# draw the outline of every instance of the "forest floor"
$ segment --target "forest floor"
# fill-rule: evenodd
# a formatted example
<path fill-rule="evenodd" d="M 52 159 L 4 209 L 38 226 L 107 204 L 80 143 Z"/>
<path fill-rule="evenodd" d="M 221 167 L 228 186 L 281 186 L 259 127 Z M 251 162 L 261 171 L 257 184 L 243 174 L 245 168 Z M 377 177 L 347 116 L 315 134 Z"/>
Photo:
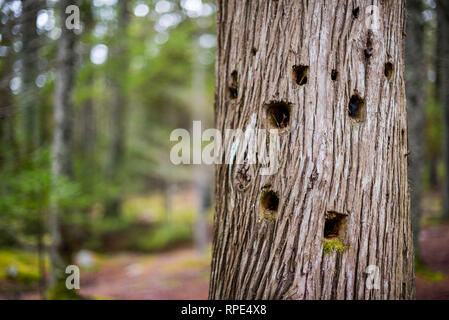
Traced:
<path fill-rule="evenodd" d="M 209 256 L 201 255 L 192 249 L 178 249 L 178 250 L 150 255 L 126 254 L 115 255 L 105 259 L 99 270 L 87 273 L 82 280 L 80 294 L 84 296 L 100 299 L 207 299 L 209 276 Z"/>
<path fill-rule="evenodd" d="M 208 293 L 210 255 L 199 255 L 193 248 L 182 248 L 166 252 L 147 254 L 123 253 L 97 257 L 98 263 L 96 267 L 90 270 L 81 270 L 81 287 L 80 294 L 89 299 L 207 299 Z M 416 282 L 416 299 L 449 299 L 449 225 L 445 225 L 434 225 L 423 227 L 421 234 L 422 261 L 417 273 Z M 31 293 L 20 296 L 21 299 L 39 299 L 37 293 Z"/>
<path fill-rule="evenodd" d="M 182 249 L 153 255 L 122 254 L 106 258 L 99 270 L 85 274 L 81 287 L 81 294 L 99 299 L 207 299 L 209 275 L 209 257 L 199 255 L 192 249 Z M 421 231 L 421 247 L 426 249 L 422 251 L 422 267 L 416 278 L 416 293 L 417 299 L 449 299 L 449 225 L 427 226 Z"/>

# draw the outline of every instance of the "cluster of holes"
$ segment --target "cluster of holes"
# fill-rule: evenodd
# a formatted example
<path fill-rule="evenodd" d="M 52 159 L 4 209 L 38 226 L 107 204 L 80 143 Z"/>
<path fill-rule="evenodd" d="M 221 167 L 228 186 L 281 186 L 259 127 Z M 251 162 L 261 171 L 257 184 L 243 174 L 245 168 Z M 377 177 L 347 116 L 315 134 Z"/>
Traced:
<path fill-rule="evenodd" d="M 346 225 L 347 215 L 335 212 L 328 212 L 325 217 L 324 234 L 325 239 L 330 239 L 339 238 L 343 240 L 346 227 Z"/>
<path fill-rule="evenodd" d="M 290 123 L 290 115 L 291 105 L 283 101 L 275 101 L 266 105 L 266 118 L 267 116 L 268 129 L 285 129 L 289 127 Z"/>
<path fill-rule="evenodd" d="M 301 86 L 307 84 L 308 78 L 308 72 L 309 66 L 302 65 L 296 66 L 296 64 L 293 68 L 294 77 L 296 84 Z"/>
<path fill-rule="evenodd" d="M 229 90 L 230 98 L 233 100 L 237 99 L 238 95 L 238 74 L 236 70 L 233 70 L 231 74 L 231 85 L 229 86 Z"/>
<path fill-rule="evenodd" d="M 269 129 L 284 129 L 288 127 L 290 123 L 290 114 L 291 104 L 281 101 L 277 101 L 266 104 L 266 112 Z M 346 228 L 347 215 L 335 212 L 328 212 L 326 215 L 324 229 L 324 236 L 326 239 L 343 238 Z M 263 218 L 274 219 L 279 207 L 279 198 L 276 192 L 272 190 L 263 190 L 260 199 L 259 212 Z M 348 113 L 349 117 L 357 121 L 362 121 L 365 116 L 365 102 L 357 93 L 351 96 L 348 106 Z M 292 67 L 295 83 L 300 86 L 307 84 L 309 66 L 301 65 L 296 65 Z M 229 88 L 231 99 L 236 99 L 238 95 L 237 84 L 237 72 L 233 71 L 231 75 L 232 83 Z M 385 64 L 384 73 L 386 78 L 390 79 L 393 72 L 393 65 L 390 61 Z M 373 49 L 370 35 L 367 41 L 367 47 L 364 52 L 366 58 L 370 58 L 373 53 Z M 339 75 L 337 69 L 332 69 L 331 74 L 331 80 L 336 81 Z M 352 15 L 356 20 L 359 16 L 359 6 L 352 10 Z M 251 53 L 256 56 L 257 49 L 252 48 Z M 404 130 L 401 131 L 402 135 L 404 135 Z"/>
<path fill-rule="evenodd" d="M 278 210 L 279 206 L 279 198 L 277 194 L 272 190 L 264 190 L 261 195 L 260 199 L 259 212 L 262 218 L 269 219 L 274 219 Z"/>
<path fill-rule="evenodd" d="M 354 94 L 350 99 L 348 106 L 348 113 L 349 117 L 357 121 L 361 121 L 364 119 L 365 115 L 365 103 L 363 99 L 358 95 Z"/>
<path fill-rule="evenodd" d="M 386 64 L 385 62 L 384 73 L 385 77 L 389 80 L 391 77 L 393 73 L 393 64 L 391 62 L 387 62 Z"/>

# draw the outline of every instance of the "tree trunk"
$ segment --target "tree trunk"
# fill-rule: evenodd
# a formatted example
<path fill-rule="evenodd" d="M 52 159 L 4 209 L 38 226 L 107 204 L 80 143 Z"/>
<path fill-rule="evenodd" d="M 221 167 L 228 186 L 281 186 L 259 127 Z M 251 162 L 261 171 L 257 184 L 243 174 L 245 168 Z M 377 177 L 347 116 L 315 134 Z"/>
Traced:
<path fill-rule="evenodd" d="M 279 148 L 275 152 L 278 159 L 278 171 L 272 175 L 261 175 L 262 164 L 251 165 L 223 164 L 216 166 L 214 240 L 209 298 L 214 299 L 410 299 L 414 297 L 413 247 L 410 218 L 407 173 L 407 125 L 403 68 L 403 41 L 405 21 L 404 1 L 383 1 L 378 4 L 380 24 L 371 23 L 364 2 L 319 1 L 265 1 L 217 0 L 217 8 L 216 125 L 218 129 L 275 128 L 280 134 Z M 235 154 L 226 149 L 222 162 L 230 163 Z M 245 176 L 245 188 L 240 185 L 242 171 Z"/>
<path fill-rule="evenodd" d="M 408 136 L 410 148 L 408 172 L 410 188 L 412 225 L 415 253 L 415 257 L 419 257 L 419 238 L 421 209 L 421 199 L 423 179 L 424 158 L 425 148 L 424 144 L 425 112 L 424 113 L 425 99 L 426 67 L 424 61 L 424 23 L 422 15 L 423 5 L 421 0 L 409 0 L 407 3 L 407 32 L 405 58 L 406 93 L 407 101 L 408 127 Z"/>
<path fill-rule="evenodd" d="M 12 47 L 14 38 L 12 30 L 16 22 L 12 13 L 7 14 L 2 5 L 0 7 L 0 18 L 2 21 L 2 46 L 8 48 L 7 50 L 6 56 L 1 58 L 0 63 L 0 147 L 0 169 L 7 163 L 17 163 L 19 159 L 18 151 L 15 134 L 16 118 L 16 109 L 14 105 L 10 87 L 10 82 L 13 76 L 14 51 Z"/>
<path fill-rule="evenodd" d="M 445 176 L 443 197 L 444 201 L 443 219 L 449 219 L 449 159 L 449 61 L 449 4 L 445 1 L 439 0 L 437 3 L 437 22 L 438 30 L 437 45 L 439 50 L 438 55 L 438 59 L 439 73 L 440 77 L 438 80 L 437 95 L 443 108 L 445 116 L 444 127 L 444 150 Z"/>
<path fill-rule="evenodd" d="M 22 108 L 23 120 L 25 153 L 27 156 L 38 147 L 40 138 L 39 117 L 39 108 L 37 89 L 35 82 L 38 72 L 38 58 L 37 53 L 40 45 L 37 33 L 36 21 L 41 5 L 41 0 L 22 0 L 21 28 L 22 36 L 22 44 L 21 57 L 23 65 L 23 72 L 22 81 L 23 83 L 21 96 L 22 100 Z"/>
<path fill-rule="evenodd" d="M 196 250 L 201 254 L 207 254 L 208 237 L 207 216 L 207 212 L 211 205 L 210 187 L 209 189 L 210 182 L 209 179 L 209 175 L 205 167 L 199 166 L 195 171 L 195 179 L 194 183 L 195 191 L 197 199 L 196 208 L 196 213 L 194 229 L 194 242 Z"/>
<path fill-rule="evenodd" d="M 207 211 L 211 205 L 210 196 L 209 182 L 210 173 L 205 166 L 196 166 L 194 173 L 194 183 L 193 183 L 197 199 L 196 208 L 196 213 L 194 227 L 194 242 L 196 250 L 202 254 L 206 254 L 208 242 Z M 199 27 L 194 36 L 193 46 L 192 67 L 192 112 L 194 119 L 204 122 L 206 121 L 205 110 L 207 109 L 206 84 L 206 71 L 205 66 L 201 63 L 200 58 L 203 49 L 199 46 L 199 34 L 203 31 Z"/>
<path fill-rule="evenodd" d="M 120 170 L 122 166 L 125 151 L 126 115 L 127 102 L 123 76 L 128 68 L 127 53 L 126 32 L 129 21 L 129 15 L 128 0 L 118 0 L 118 23 L 117 40 L 112 55 L 117 65 L 113 71 L 111 82 L 111 87 L 113 91 L 113 98 L 111 102 L 110 144 L 109 151 L 109 162 L 107 170 L 108 177 L 112 184 L 119 185 Z M 115 194 L 107 200 L 105 206 L 105 215 L 115 217 L 119 215 L 121 208 L 121 197 L 117 194 Z"/>
<path fill-rule="evenodd" d="M 57 187 L 58 182 L 63 178 L 70 178 L 72 175 L 72 128 L 73 130 L 72 117 L 73 110 L 72 101 L 72 95 L 75 73 L 75 35 L 74 30 L 70 30 L 65 27 L 65 23 L 68 16 L 65 12 L 67 6 L 77 4 L 70 0 L 61 0 L 59 8 L 61 17 L 61 35 L 58 42 L 58 60 L 54 112 L 54 121 L 52 151 L 52 172 L 53 184 Z M 50 257 L 52 270 L 51 277 L 51 284 L 55 285 L 61 280 L 64 275 L 65 269 L 64 260 L 68 259 L 61 254 L 61 249 L 63 245 L 63 241 L 59 222 L 62 211 L 57 200 L 51 202 L 50 215 L 50 232 L 52 240 L 50 251 Z"/>
<path fill-rule="evenodd" d="M 79 122 L 81 123 L 79 132 L 77 132 L 79 151 L 83 160 L 83 171 L 86 171 L 89 176 L 97 170 L 95 163 L 94 157 L 97 140 L 96 113 L 93 98 L 93 91 L 92 89 L 84 102 L 80 111 L 79 112 Z M 80 10 L 83 17 L 84 28 L 83 33 L 85 37 L 89 38 L 95 26 L 95 22 L 93 10 L 93 4 L 87 0 L 82 1 Z M 81 40 L 79 46 L 81 53 L 81 65 L 89 64 L 90 60 L 90 54 L 93 46 L 87 40 L 84 46 Z M 90 88 L 95 88 L 95 83 L 94 70 L 89 69 L 85 81 L 86 86 Z"/>
<path fill-rule="evenodd" d="M 439 158 L 438 155 L 432 154 L 430 157 L 428 165 L 429 167 L 429 188 L 433 190 L 437 188 L 439 184 L 438 169 L 438 162 Z"/>
<path fill-rule="evenodd" d="M 43 239 L 44 235 L 44 225 L 42 220 L 40 220 L 39 219 L 37 229 L 38 227 L 37 234 L 37 251 L 38 263 L 38 267 L 40 278 L 38 284 L 38 288 L 39 296 L 41 300 L 45 298 L 46 277 L 45 256 Z M 39 211 L 39 213 L 42 217 L 41 212 L 43 211 Z"/>

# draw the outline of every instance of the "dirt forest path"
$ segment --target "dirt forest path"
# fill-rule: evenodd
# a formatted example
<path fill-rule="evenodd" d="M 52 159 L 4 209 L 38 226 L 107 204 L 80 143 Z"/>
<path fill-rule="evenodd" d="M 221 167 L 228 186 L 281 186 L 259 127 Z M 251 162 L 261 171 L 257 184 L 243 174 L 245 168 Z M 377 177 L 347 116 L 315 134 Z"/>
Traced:
<path fill-rule="evenodd" d="M 183 249 L 151 255 L 121 254 L 105 258 L 98 270 L 85 274 L 82 278 L 80 294 L 84 296 L 96 299 L 207 299 L 208 293 L 209 271 L 209 257 L 200 255 L 192 249 Z"/>

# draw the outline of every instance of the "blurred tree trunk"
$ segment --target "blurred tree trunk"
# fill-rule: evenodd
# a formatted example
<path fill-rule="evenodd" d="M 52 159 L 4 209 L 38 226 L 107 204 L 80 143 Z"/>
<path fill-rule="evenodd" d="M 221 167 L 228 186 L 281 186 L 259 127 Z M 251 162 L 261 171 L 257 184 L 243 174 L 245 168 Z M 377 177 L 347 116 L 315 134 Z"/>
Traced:
<path fill-rule="evenodd" d="M 24 149 L 27 156 L 38 147 L 40 138 L 39 117 L 39 113 L 38 93 L 35 81 L 38 74 L 38 57 L 37 53 L 40 46 L 36 23 L 38 12 L 41 8 L 41 0 L 22 0 L 21 28 L 22 36 L 22 48 L 21 52 L 22 66 L 22 109 L 24 134 Z"/>
<path fill-rule="evenodd" d="M 445 33 L 443 29 L 444 25 L 444 13 L 439 11 L 444 9 L 444 4 L 437 0 L 436 3 L 437 6 L 435 11 L 436 13 L 436 33 L 435 56 L 435 61 L 434 59 L 435 67 L 435 89 L 434 94 L 435 92 L 435 99 L 437 103 L 441 103 L 442 95 L 442 71 L 443 63 L 442 59 L 441 54 L 444 49 L 444 39 L 443 37 Z"/>
<path fill-rule="evenodd" d="M 207 233 L 207 211 L 211 204 L 208 172 L 205 166 L 197 165 L 194 171 L 194 186 L 197 199 L 194 232 L 194 244 L 198 252 L 205 254 L 207 249 L 208 240 Z M 195 36 L 193 44 L 192 79 L 192 103 L 194 120 L 200 120 L 204 126 L 206 122 L 205 116 L 207 105 L 205 84 L 206 86 L 206 73 L 205 66 L 201 63 L 200 58 L 202 49 L 199 45 L 199 38 Z"/>
<path fill-rule="evenodd" d="M 85 162 L 85 169 L 89 170 L 94 165 L 93 157 L 93 153 L 95 149 L 96 141 L 96 128 L 95 113 L 93 101 L 93 90 L 91 90 L 81 109 L 81 130 L 80 134 L 81 154 Z M 83 32 L 86 37 L 90 37 L 93 29 L 95 25 L 95 21 L 92 6 L 94 5 L 88 0 L 82 0 L 80 9 L 83 16 L 84 29 Z M 83 64 L 89 65 L 90 61 L 90 54 L 92 47 L 89 43 L 83 46 L 83 55 L 82 53 Z M 93 69 L 89 69 L 86 79 L 86 86 L 92 88 L 95 86 Z"/>
<path fill-rule="evenodd" d="M 18 153 L 15 135 L 16 111 L 13 101 L 10 86 L 10 82 L 13 76 L 13 68 L 12 68 L 14 60 L 13 39 L 12 29 L 15 22 L 12 14 L 7 15 L 3 10 L 3 5 L 0 8 L 0 18 L 4 24 L 2 28 L 2 46 L 7 48 L 6 56 L 1 58 L 0 63 L 0 146 L 0 168 L 7 163 L 10 163 L 18 160 Z"/>
<path fill-rule="evenodd" d="M 437 86 L 437 96 L 441 105 L 442 105 L 444 112 L 444 152 L 445 176 L 443 198 L 444 204 L 443 219 L 449 219 L 449 137 L 449 5 L 447 1 L 439 0 L 437 2 L 437 46 L 438 50 L 437 55 L 438 63 L 437 63 L 439 75 Z"/>
<path fill-rule="evenodd" d="M 429 161 L 429 185 L 430 189 L 434 189 L 438 187 L 439 182 L 438 171 L 439 155 L 431 155 Z"/>
<path fill-rule="evenodd" d="M 11 144 L 11 128 L 13 128 L 14 122 L 13 124 L 14 118 L 12 102 L 9 85 L 11 69 L 8 67 L 12 65 L 7 57 L 2 61 L 0 63 L 0 98 L 1 96 L 0 105 L 0 168 L 2 168 L 8 161 L 11 152 L 10 148 Z"/>
<path fill-rule="evenodd" d="M 169 178 L 166 178 L 165 180 L 161 182 L 163 196 L 164 212 L 164 217 L 165 221 L 169 221 L 171 219 L 171 215 L 173 210 L 173 195 L 175 192 L 176 187 L 173 182 L 171 182 Z"/>
<path fill-rule="evenodd" d="M 436 41 L 433 61 L 435 70 L 435 82 L 433 95 L 438 111 L 435 116 L 440 117 L 444 112 L 441 103 L 441 81 L 442 63 L 440 53 L 442 50 L 441 46 L 443 43 L 441 25 L 441 13 L 438 13 L 439 7 L 435 11 L 437 15 L 436 32 Z M 430 189 L 435 189 L 439 187 L 441 182 L 440 180 L 438 167 L 441 157 L 444 161 L 444 150 L 440 148 L 444 148 L 444 142 L 441 146 L 441 139 L 432 139 L 431 143 L 427 142 L 426 147 L 432 146 L 432 144 L 436 144 L 438 148 L 431 148 L 430 153 L 428 149 L 429 163 L 429 181 Z M 433 126 L 435 120 L 432 117 L 425 120 L 430 121 L 430 125 Z M 442 121 L 442 125 L 445 126 L 444 121 Z M 443 183 L 443 193 L 444 191 L 444 187 L 445 183 Z M 443 127 L 442 134 L 445 131 Z"/>
<path fill-rule="evenodd" d="M 194 241 L 195 247 L 198 252 L 205 255 L 207 251 L 208 239 L 207 216 L 208 209 L 209 209 L 211 205 L 211 201 L 210 188 L 211 182 L 209 178 L 205 167 L 201 169 L 198 169 L 195 174 L 195 182 L 194 182 L 197 198 L 197 204 L 196 208 L 197 212 L 195 223 L 194 234 Z"/>
<path fill-rule="evenodd" d="M 76 37 L 74 31 L 67 29 L 65 24 L 68 17 L 65 10 L 69 5 L 76 4 L 76 1 L 66 0 L 59 1 L 59 7 L 61 19 L 61 34 L 58 42 L 56 84 L 54 112 L 54 121 L 52 151 L 52 174 L 54 189 L 62 179 L 71 179 L 73 174 L 72 169 L 72 134 L 73 128 L 72 117 L 73 113 L 72 96 L 75 73 L 75 49 Z M 52 242 L 50 247 L 51 273 L 51 285 L 56 285 L 63 279 L 65 270 L 66 264 L 70 258 L 70 253 L 64 251 L 62 247 L 65 247 L 61 232 L 60 221 L 63 212 L 57 199 L 52 201 L 50 211 L 50 231 Z"/>
<path fill-rule="evenodd" d="M 120 186 L 120 175 L 125 153 L 126 127 L 126 116 L 127 102 L 125 84 L 125 78 L 128 68 L 128 54 L 127 35 L 126 33 L 129 21 L 129 0 L 118 0 L 118 21 L 117 38 L 115 46 L 112 50 L 112 60 L 115 64 L 112 77 L 110 82 L 113 95 L 111 103 L 110 142 L 107 173 L 109 181 L 115 186 Z M 121 203 L 122 199 L 118 193 L 114 192 L 113 196 L 108 198 L 105 205 L 105 212 L 106 216 L 115 217 L 119 215 L 121 208 Z"/>
<path fill-rule="evenodd" d="M 21 97 L 24 140 L 24 155 L 26 160 L 30 161 L 35 151 L 39 148 L 41 141 L 41 132 L 42 130 L 40 121 L 39 98 L 39 93 L 35 82 L 38 74 L 38 68 L 40 41 L 37 31 L 37 17 L 43 3 L 41 0 L 22 0 L 21 26 L 22 42 L 21 56 L 22 64 L 22 88 Z M 38 284 L 39 293 L 42 299 L 45 282 L 45 270 L 43 252 L 43 236 L 44 234 L 43 209 L 39 209 L 37 213 L 39 218 L 36 222 L 36 240 L 38 260 L 39 273 L 41 277 Z"/>
<path fill-rule="evenodd" d="M 412 226 L 415 252 L 415 256 L 419 258 L 419 237 L 420 225 L 423 176 L 425 145 L 424 145 L 425 111 L 424 113 L 425 102 L 426 66 L 424 62 L 424 23 L 422 15 L 423 7 L 422 0 L 407 0 L 407 35 L 405 43 L 405 71 L 408 121 L 408 135 L 410 150 L 408 172 L 410 188 Z"/>
<path fill-rule="evenodd" d="M 96 155 L 95 150 L 97 142 L 96 112 L 94 104 L 94 91 L 95 85 L 94 68 L 91 67 L 90 58 L 92 47 L 89 39 L 92 35 L 92 31 L 95 26 L 95 20 L 93 10 L 93 3 L 89 0 L 82 0 L 80 10 L 83 20 L 84 27 L 83 32 L 83 36 L 87 38 L 84 44 L 81 39 L 79 45 L 82 60 L 80 65 L 88 66 L 86 78 L 84 80 L 85 85 L 88 89 L 88 94 L 81 107 L 78 111 L 78 118 L 79 126 L 74 128 L 76 131 L 76 137 L 77 145 L 82 162 L 82 168 L 83 176 L 81 180 L 81 185 L 84 194 L 91 194 L 97 177 L 94 173 L 99 169 L 95 160 Z"/>
<path fill-rule="evenodd" d="M 366 2 L 357 2 L 361 7 L 353 7 L 344 1 L 263 1 L 217 0 L 216 125 L 217 129 L 279 128 L 280 142 L 275 154 L 278 159 L 278 171 L 272 175 L 261 175 L 261 163 L 252 166 L 223 164 L 216 166 L 214 239 L 209 297 L 213 299 L 410 299 L 414 297 L 413 247 L 407 174 L 407 122 L 403 67 L 405 12 L 404 1 L 384 1 L 379 4 L 380 24 L 367 24 Z M 234 153 L 227 149 L 221 161 L 229 163 Z M 232 151 L 239 147 L 238 154 L 244 154 L 246 150 L 234 141 Z"/>

